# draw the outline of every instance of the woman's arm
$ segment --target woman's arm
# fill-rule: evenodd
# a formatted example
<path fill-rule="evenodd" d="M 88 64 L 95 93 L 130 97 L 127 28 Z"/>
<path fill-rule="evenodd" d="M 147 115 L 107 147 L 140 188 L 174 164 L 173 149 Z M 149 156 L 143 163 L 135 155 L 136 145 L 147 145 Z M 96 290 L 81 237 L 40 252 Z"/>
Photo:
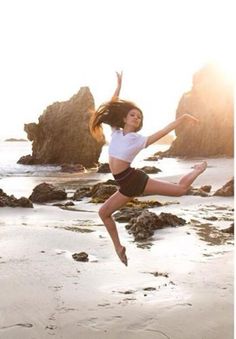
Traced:
<path fill-rule="evenodd" d="M 173 130 L 178 126 L 183 123 L 191 122 L 194 123 L 198 123 L 199 121 L 198 119 L 189 114 L 185 114 L 181 116 L 174 121 L 172 122 L 162 129 L 153 134 L 148 137 L 146 147 L 152 144 L 160 139 L 164 136 L 171 132 Z"/>
<path fill-rule="evenodd" d="M 118 99 L 119 97 L 120 92 L 122 84 L 122 80 L 123 72 L 120 73 L 116 72 L 117 78 L 117 87 L 113 95 L 111 100 L 114 101 Z"/>

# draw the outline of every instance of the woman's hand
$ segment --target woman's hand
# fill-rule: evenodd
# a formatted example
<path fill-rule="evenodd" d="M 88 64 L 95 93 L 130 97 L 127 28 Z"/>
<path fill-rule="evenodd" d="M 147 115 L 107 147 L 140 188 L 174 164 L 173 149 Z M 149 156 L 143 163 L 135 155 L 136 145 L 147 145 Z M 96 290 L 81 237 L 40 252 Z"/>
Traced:
<path fill-rule="evenodd" d="M 113 95 L 111 100 L 114 101 L 118 99 L 119 97 L 120 92 L 122 84 L 122 82 L 123 72 L 116 72 L 117 78 L 117 86 L 115 91 Z"/>
<path fill-rule="evenodd" d="M 120 72 L 116 72 L 117 78 L 117 88 L 121 88 L 122 82 L 123 73 L 122 71 L 119 73 Z"/>

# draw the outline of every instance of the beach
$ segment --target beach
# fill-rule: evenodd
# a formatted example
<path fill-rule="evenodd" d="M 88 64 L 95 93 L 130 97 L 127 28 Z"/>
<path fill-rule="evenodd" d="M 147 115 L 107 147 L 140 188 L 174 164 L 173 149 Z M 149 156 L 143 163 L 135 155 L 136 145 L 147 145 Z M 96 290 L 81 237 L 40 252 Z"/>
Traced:
<path fill-rule="evenodd" d="M 90 198 L 84 198 L 80 201 L 75 201 L 73 208 L 65 210 L 50 203 L 38 204 L 34 203 L 34 208 L 15 208 L 5 207 L 0 209 L 0 339 L 42 339 L 46 338 L 71 339 L 77 338 L 88 339 L 147 339 L 224 339 L 233 339 L 233 296 L 234 278 L 233 255 L 234 242 L 233 235 L 221 232 L 233 223 L 234 211 L 234 197 L 213 196 L 214 192 L 232 178 L 234 161 L 232 158 L 187 159 L 165 158 L 154 162 L 146 162 L 144 164 L 161 168 L 162 172 L 151 176 L 174 182 L 190 170 L 195 163 L 201 160 L 208 160 L 208 169 L 195 181 L 193 186 L 211 185 L 212 189 L 208 197 L 189 195 L 178 197 L 154 196 L 140 197 L 139 200 L 152 200 L 170 204 L 148 209 L 154 213 L 169 212 L 186 220 L 185 226 L 169 227 L 157 231 L 145 247 L 134 241 L 133 235 L 128 233 L 124 223 L 117 223 L 122 242 L 126 248 L 129 262 L 127 268 L 121 263 L 115 253 L 110 239 L 97 214 L 100 204 L 90 203 Z M 17 197 L 30 195 L 34 187 L 41 182 L 47 182 L 65 188 L 69 197 L 83 183 L 93 184 L 110 179 L 112 174 L 99 174 L 93 171 L 82 174 L 61 174 L 51 168 L 45 177 L 45 172 L 17 173 L 13 171 L 11 175 L 1 175 L 0 186 L 7 194 L 13 194 Z M 74 261 L 72 254 L 86 251 L 90 259 L 86 262 Z M 144 155 L 140 156 L 136 165 L 143 164 Z"/>

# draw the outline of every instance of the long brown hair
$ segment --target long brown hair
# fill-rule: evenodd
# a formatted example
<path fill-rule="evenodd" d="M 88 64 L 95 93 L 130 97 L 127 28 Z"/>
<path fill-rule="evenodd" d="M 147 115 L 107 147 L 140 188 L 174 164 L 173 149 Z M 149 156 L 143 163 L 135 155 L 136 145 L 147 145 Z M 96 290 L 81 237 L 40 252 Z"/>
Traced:
<path fill-rule="evenodd" d="M 143 122 L 143 113 L 133 102 L 125 100 L 118 99 L 114 100 L 101 104 L 98 108 L 93 114 L 90 121 L 90 130 L 92 134 L 93 134 L 95 138 L 99 137 L 101 130 L 101 124 L 104 123 L 116 128 L 124 128 L 124 119 L 127 115 L 129 111 L 133 109 L 137 109 L 141 114 L 141 121 L 139 127 L 136 132 L 142 128 Z"/>

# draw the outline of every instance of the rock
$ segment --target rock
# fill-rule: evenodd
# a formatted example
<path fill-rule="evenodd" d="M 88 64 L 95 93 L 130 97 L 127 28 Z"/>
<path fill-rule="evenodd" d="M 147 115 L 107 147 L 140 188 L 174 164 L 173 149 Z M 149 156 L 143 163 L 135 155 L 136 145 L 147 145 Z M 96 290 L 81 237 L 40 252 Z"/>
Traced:
<path fill-rule="evenodd" d="M 104 183 L 106 184 L 118 186 L 116 181 L 113 179 L 109 179 Z"/>
<path fill-rule="evenodd" d="M 184 225 L 186 222 L 185 220 L 174 215 L 169 213 L 161 213 L 160 215 L 156 215 L 155 213 L 144 210 L 139 216 L 134 218 L 130 220 L 129 224 L 125 227 L 128 229 L 129 233 L 133 234 L 134 236 L 135 241 L 145 241 L 149 239 L 154 233 L 155 230 L 170 226 Z"/>
<path fill-rule="evenodd" d="M 72 198 L 72 200 L 76 200 L 76 201 L 80 200 L 85 197 L 86 197 L 90 194 L 91 190 L 91 187 L 89 186 L 81 186 L 83 187 L 79 187 L 75 192 Z"/>
<path fill-rule="evenodd" d="M 38 124 L 34 123 L 24 124 L 24 130 L 26 131 L 28 139 L 33 142 L 32 147 L 32 159 L 30 159 L 30 164 L 53 164 L 57 165 L 66 164 L 80 164 L 86 167 L 94 167 L 98 162 L 102 147 L 105 142 L 104 136 L 101 131 L 101 142 L 98 142 L 91 134 L 89 128 L 89 123 L 94 107 L 94 99 L 88 87 L 81 87 L 78 93 L 73 96 L 68 101 L 60 102 L 56 102 L 46 108 L 42 115 L 39 118 Z M 29 158 L 22 158 L 17 163 L 29 164 Z"/>
<path fill-rule="evenodd" d="M 66 202 L 64 206 L 66 207 L 71 206 L 75 206 L 74 202 L 70 201 Z"/>
<path fill-rule="evenodd" d="M 234 234 L 234 224 L 233 222 L 230 226 L 230 227 L 227 228 L 222 230 L 223 233 L 227 233 Z"/>
<path fill-rule="evenodd" d="M 167 152 L 159 152 L 154 155 L 171 156 L 186 156 L 190 157 L 197 156 L 217 156 L 226 155 L 232 157 L 234 153 L 233 148 L 234 125 L 233 121 L 234 115 L 234 100 L 233 81 L 228 78 L 220 68 L 212 64 L 208 64 L 193 75 L 192 90 L 184 94 L 180 100 L 176 113 L 177 118 L 181 116 L 185 113 L 189 113 L 199 119 L 200 123 L 191 127 L 189 124 L 181 124 L 175 129 L 176 138 Z"/>
<path fill-rule="evenodd" d="M 109 185 L 102 183 L 101 183 L 94 185 L 94 186 L 89 194 L 89 196 L 92 196 L 91 202 L 96 203 L 102 203 L 104 202 L 112 195 L 117 191 L 117 187 L 114 185 Z"/>
<path fill-rule="evenodd" d="M 234 178 L 232 179 L 226 183 L 223 187 L 217 190 L 213 195 L 216 196 L 234 196 Z"/>
<path fill-rule="evenodd" d="M 35 161 L 32 155 L 25 155 L 27 156 L 23 156 L 16 162 L 18 163 L 27 165 L 31 165 L 35 164 Z"/>
<path fill-rule="evenodd" d="M 134 198 L 130 200 L 125 206 L 133 208 L 133 207 L 138 208 L 142 208 L 142 209 L 158 207 L 165 205 L 165 203 L 160 203 L 159 201 L 153 200 L 146 200 L 142 201 L 137 199 L 138 198 Z"/>
<path fill-rule="evenodd" d="M 210 193 L 212 186 L 210 185 L 203 185 L 205 186 L 201 186 L 200 189 L 201 190 L 205 192 Z"/>
<path fill-rule="evenodd" d="M 72 256 L 74 260 L 79 261 L 85 262 L 89 261 L 88 254 L 85 252 L 81 252 L 79 253 L 74 253 Z"/>
<path fill-rule="evenodd" d="M 25 197 L 22 197 L 18 199 L 13 196 L 14 195 L 8 196 L 1 188 L 0 190 L 0 207 L 20 207 L 29 208 L 33 208 L 33 206 L 32 201 Z"/>
<path fill-rule="evenodd" d="M 89 186 L 82 186 L 77 189 L 72 199 L 75 200 L 80 200 L 85 197 L 92 197 L 92 198 L 91 202 L 98 203 L 103 202 L 109 198 L 113 193 L 117 191 L 117 186 L 115 180 L 110 179 L 105 182 L 102 182 L 95 185 Z"/>
<path fill-rule="evenodd" d="M 45 183 L 41 183 L 34 188 L 32 193 L 29 198 L 32 201 L 38 203 L 47 202 L 57 200 L 64 200 L 68 197 L 67 196 L 66 192 L 62 189 L 57 188 L 51 184 Z"/>
<path fill-rule="evenodd" d="M 123 207 L 120 211 L 115 213 L 114 215 L 114 219 L 119 222 L 129 222 L 132 218 L 137 217 L 143 212 L 143 208 L 137 207 L 130 208 L 128 207 Z"/>
<path fill-rule="evenodd" d="M 161 172 L 161 170 L 153 166 L 145 166 L 140 169 L 141 170 L 148 174 L 153 174 Z"/>
<path fill-rule="evenodd" d="M 135 198 L 130 201 L 123 207 L 117 212 L 114 215 L 115 220 L 121 222 L 129 222 L 132 218 L 137 217 L 145 210 L 143 209 L 158 207 L 163 206 L 163 204 L 157 201 L 148 200 L 142 201 L 139 200 Z"/>
<path fill-rule="evenodd" d="M 111 171 L 108 163 L 103 163 L 105 164 L 100 164 L 98 168 L 97 173 L 111 173 Z"/>
<path fill-rule="evenodd" d="M 33 205 L 31 200 L 25 197 L 20 197 L 22 198 L 17 199 L 18 206 L 21 207 L 29 208 L 33 208 Z"/>
<path fill-rule="evenodd" d="M 160 156 L 150 156 L 147 158 L 143 160 L 146 161 L 157 161 L 163 158 Z"/>
<path fill-rule="evenodd" d="M 198 196 L 207 197 L 210 195 L 205 191 L 201 189 L 203 188 L 196 188 L 190 187 L 186 194 L 187 195 L 191 195 Z"/>
<path fill-rule="evenodd" d="M 80 164 L 62 164 L 61 167 L 61 172 L 66 172 L 70 173 L 77 172 L 84 172 L 85 170 L 84 166 Z"/>
<path fill-rule="evenodd" d="M 28 141 L 28 140 L 21 138 L 10 138 L 3 140 L 6 142 L 24 142 Z"/>

